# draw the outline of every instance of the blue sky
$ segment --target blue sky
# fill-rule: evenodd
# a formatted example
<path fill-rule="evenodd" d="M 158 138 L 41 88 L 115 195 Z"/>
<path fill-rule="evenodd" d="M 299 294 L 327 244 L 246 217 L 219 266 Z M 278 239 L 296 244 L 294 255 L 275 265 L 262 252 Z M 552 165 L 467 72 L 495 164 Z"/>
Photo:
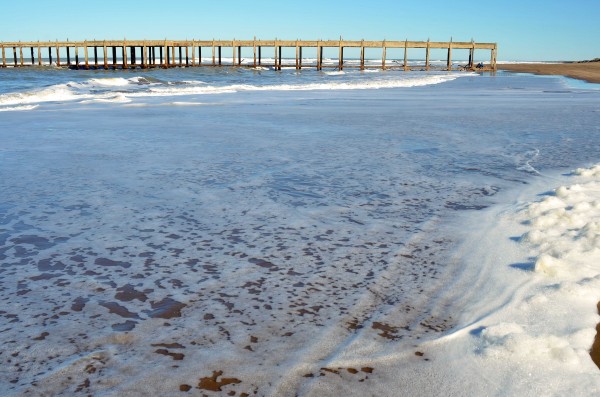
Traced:
<path fill-rule="evenodd" d="M 28 0 L 3 2 L 0 18 L 0 41 L 111 39 L 186 39 L 249 39 L 255 36 L 261 39 L 336 39 L 343 35 L 343 39 L 396 40 L 421 40 L 446 41 L 453 37 L 454 41 L 498 42 L 500 60 L 579 60 L 600 57 L 600 0 L 505 0 L 501 2 L 476 0 L 380 1 L 376 0 L 318 1 L 268 1 L 264 0 L 242 1 L 194 1 L 190 0 L 170 1 L 119 1 Z"/>

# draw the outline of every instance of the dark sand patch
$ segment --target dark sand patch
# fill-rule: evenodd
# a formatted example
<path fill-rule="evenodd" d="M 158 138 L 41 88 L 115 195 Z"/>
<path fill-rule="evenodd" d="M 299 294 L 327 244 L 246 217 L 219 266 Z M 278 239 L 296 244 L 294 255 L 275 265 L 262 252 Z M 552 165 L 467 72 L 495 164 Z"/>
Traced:
<path fill-rule="evenodd" d="M 591 348 L 590 355 L 594 363 L 600 368 L 600 323 L 598 323 L 596 327 L 596 331 L 597 331 L 593 344 Z M 600 315 L 600 302 L 598 302 L 597 307 L 598 312 Z"/>
<path fill-rule="evenodd" d="M 507 71 L 536 74 L 541 75 L 562 75 L 568 77 L 586 81 L 592 83 L 600 83 L 600 62 L 574 62 L 572 63 L 540 64 L 499 64 L 498 69 Z"/>

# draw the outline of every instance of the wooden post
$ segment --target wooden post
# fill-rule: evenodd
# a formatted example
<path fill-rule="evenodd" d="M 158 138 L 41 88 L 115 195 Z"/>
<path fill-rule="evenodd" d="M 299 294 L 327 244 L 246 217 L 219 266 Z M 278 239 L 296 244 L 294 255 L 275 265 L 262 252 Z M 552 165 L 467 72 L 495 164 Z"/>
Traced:
<path fill-rule="evenodd" d="M 79 69 L 79 60 L 78 51 L 78 47 L 74 47 L 75 53 L 75 68 L 78 69 Z"/>
<path fill-rule="evenodd" d="M 125 40 L 123 43 L 122 49 L 123 57 L 123 64 L 122 68 L 125 69 L 129 68 L 128 67 L 127 53 L 126 48 L 127 50 L 127 44 Z"/>
<path fill-rule="evenodd" d="M 259 46 L 258 49 L 258 65 L 261 66 L 262 64 L 262 55 L 261 57 L 262 51 L 262 46 Z"/>
<path fill-rule="evenodd" d="M 83 50 L 84 48 L 84 53 L 85 69 L 88 70 L 89 68 L 89 59 L 87 41 L 84 41 L 84 45 Z"/>
<path fill-rule="evenodd" d="M 382 70 L 385 70 L 386 66 L 386 44 L 384 39 L 383 43 L 382 54 Z"/>
<path fill-rule="evenodd" d="M 302 69 L 302 65 L 303 49 L 301 45 L 299 48 L 299 69 Z"/>
<path fill-rule="evenodd" d="M 299 49 L 298 40 L 296 40 L 296 53 L 295 57 L 296 65 L 296 70 L 298 70 L 300 69 L 299 56 Z"/>
<path fill-rule="evenodd" d="M 182 47 L 180 46 L 178 46 L 179 63 L 180 68 L 182 65 Z"/>
<path fill-rule="evenodd" d="M 362 39 L 361 42 L 360 62 L 360 70 L 364 70 L 365 68 L 365 54 L 364 39 Z"/>
<path fill-rule="evenodd" d="M 253 42 L 253 67 L 256 68 L 257 64 L 257 52 L 256 41 L 256 37 L 255 35 Z"/>
<path fill-rule="evenodd" d="M 232 66 L 235 66 L 236 62 L 236 50 L 235 41 L 232 41 Z"/>
<path fill-rule="evenodd" d="M 103 45 L 103 59 L 104 69 L 108 69 L 107 50 L 106 42 L 104 40 Z"/>
<path fill-rule="evenodd" d="M 195 45 L 194 40 L 192 40 L 191 49 L 192 67 L 194 67 L 196 65 L 195 60 Z"/>
<path fill-rule="evenodd" d="M 497 59 L 496 61 L 497 55 L 497 46 L 498 45 L 494 44 L 494 48 L 491 51 L 491 67 L 493 71 L 496 71 L 497 69 Z"/>
<path fill-rule="evenodd" d="M 212 47 L 212 66 L 215 66 L 216 65 L 215 56 L 215 43 L 213 38 Z"/>
<path fill-rule="evenodd" d="M 2 65 L 5 69 L 6 67 L 6 58 L 5 47 L 3 46 L 1 47 L 2 59 Z"/>
<path fill-rule="evenodd" d="M 474 48 L 474 44 L 472 41 L 472 45 L 470 49 L 469 50 L 469 56 L 468 67 L 469 69 L 473 69 L 474 57 L 474 52 L 475 46 Z"/>
<path fill-rule="evenodd" d="M 189 48 L 186 42 L 185 52 L 186 64 L 186 66 L 189 66 Z"/>
<path fill-rule="evenodd" d="M 22 46 L 19 46 L 20 62 L 20 66 L 24 66 L 23 48 Z"/>
<path fill-rule="evenodd" d="M 113 68 L 115 68 L 116 70 L 117 64 L 117 51 L 116 46 L 112 46 L 112 52 Z"/>
<path fill-rule="evenodd" d="M 342 42 L 342 38 L 340 35 L 339 48 L 339 69 L 340 71 L 343 70 L 343 49 Z"/>
<path fill-rule="evenodd" d="M 142 67 L 143 69 L 147 68 L 149 63 L 150 63 L 148 60 L 148 47 L 147 47 L 145 42 L 144 41 L 142 48 Z"/>
<path fill-rule="evenodd" d="M 429 68 L 430 50 L 430 42 L 428 38 L 426 49 L 426 69 L 428 72 Z"/>
<path fill-rule="evenodd" d="M 449 43 L 447 58 L 447 70 L 450 71 L 452 70 L 452 37 Z"/>
<path fill-rule="evenodd" d="M 13 47 L 13 52 L 14 66 L 16 67 L 18 66 L 17 55 L 17 51 L 16 47 Z"/>
<path fill-rule="evenodd" d="M 322 52 L 321 50 L 320 41 L 317 41 L 317 69 L 318 71 L 321 70 L 321 58 Z"/>
<path fill-rule="evenodd" d="M 67 58 L 67 65 L 70 66 L 71 64 L 70 52 L 70 48 L 67 44 L 66 50 Z"/>
<path fill-rule="evenodd" d="M 222 66 L 222 46 L 218 46 L 218 65 L 221 66 Z"/>
<path fill-rule="evenodd" d="M 52 58 L 51 47 L 48 47 L 48 53 L 49 63 L 51 66 L 52 62 Z"/>
<path fill-rule="evenodd" d="M 278 70 L 278 66 L 277 53 L 278 55 L 277 48 L 277 40 L 275 40 L 274 45 L 274 70 Z"/>
<path fill-rule="evenodd" d="M 94 63 L 96 70 L 98 67 L 98 55 L 97 46 L 92 47 L 94 48 Z"/>
<path fill-rule="evenodd" d="M 198 62 L 199 66 L 202 65 L 202 47 L 200 46 L 198 46 L 198 57 L 199 61 Z"/>
<path fill-rule="evenodd" d="M 34 47 L 30 47 L 31 59 L 31 64 L 34 65 L 35 65 L 34 52 Z"/>
<path fill-rule="evenodd" d="M 403 65 L 404 71 L 408 70 L 407 59 L 407 39 L 405 40 L 404 55 L 404 60 Z"/>
<path fill-rule="evenodd" d="M 42 54 L 41 47 L 38 41 L 38 47 L 37 45 L 38 53 L 38 65 L 41 66 L 42 66 Z"/>
<path fill-rule="evenodd" d="M 241 52 L 241 48 L 243 47 L 239 46 L 238 47 L 238 66 L 241 66 L 242 59 Z"/>
<path fill-rule="evenodd" d="M 166 40 L 165 39 L 164 46 L 164 56 L 163 53 L 163 46 L 160 47 L 160 54 L 159 54 L 164 66 L 162 67 L 167 68 L 168 68 L 168 48 Z"/>
<path fill-rule="evenodd" d="M 136 57 L 135 46 L 132 46 L 129 48 L 130 52 L 130 62 L 132 66 L 135 65 L 136 65 Z"/>
<path fill-rule="evenodd" d="M 59 47 L 57 42 L 56 47 L 56 52 L 57 60 L 56 64 L 57 66 L 61 66 L 60 60 Z"/>
<path fill-rule="evenodd" d="M 278 70 L 281 70 L 282 68 L 282 48 L 281 44 L 278 48 Z"/>

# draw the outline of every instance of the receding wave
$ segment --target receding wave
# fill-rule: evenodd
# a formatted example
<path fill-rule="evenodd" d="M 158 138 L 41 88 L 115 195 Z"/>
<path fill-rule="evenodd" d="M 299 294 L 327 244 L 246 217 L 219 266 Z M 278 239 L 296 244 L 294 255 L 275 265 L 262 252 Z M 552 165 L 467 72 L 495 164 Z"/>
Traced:
<path fill-rule="evenodd" d="M 303 91 L 326 90 L 357 90 L 411 87 L 439 84 L 450 81 L 467 74 L 403 74 L 399 76 L 385 76 L 385 78 L 367 78 L 355 79 L 356 75 L 348 77 L 345 72 L 326 72 L 323 79 L 307 81 L 292 81 L 280 84 L 274 83 L 263 83 L 257 84 L 255 79 L 249 83 L 232 83 L 225 81 L 213 84 L 198 80 L 165 81 L 150 77 L 135 76 L 130 78 L 117 77 L 109 78 L 93 78 L 86 80 L 53 85 L 42 89 L 25 92 L 8 93 L 0 95 L 0 106 L 13 106 L 51 102 L 61 102 L 74 101 L 82 103 L 104 102 L 113 103 L 123 103 L 130 102 L 132 98 L 164 96 L 176 96 L 233 93 L 247 91 Z"/>

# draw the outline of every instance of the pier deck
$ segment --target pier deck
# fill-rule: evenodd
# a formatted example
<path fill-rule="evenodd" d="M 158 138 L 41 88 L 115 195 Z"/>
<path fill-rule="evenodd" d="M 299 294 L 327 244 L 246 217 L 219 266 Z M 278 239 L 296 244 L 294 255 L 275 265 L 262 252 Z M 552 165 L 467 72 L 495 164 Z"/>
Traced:
<path fill-rule="evenodd" d="M 447 51 L 445 70 L 453 70 L 452 50 L 468 50 L 468 62 L 459 69 L 474 69 L 475 50 L 490 50 L 489 62 L 479 69 L 496 70 L 497 43 L 413 41 L 392 41 L 303 40 L 255 40 L 110 40 L 35 42 L 0 42 L 1 60 L 0 67 L 53 66 L 81 69 L 116 69 L 190 67 L 209 66 L 272 67 L 276 70 L 282 70 L 282 50 L 295 51 L 295 56 L 284 58 L 295 60 L 295 64 L 287 65 L 299 69 L 310 67 L 320 70 L 324 68 L 335 68 L 340 70 L 351 67 L 363 69 L 370 68 L 411 70 L 408 61 L 408 49 L 424 49 L 424 67 L 427 71 L 431 68 L 430 55 L 432 49 L 442 49 Z M 359 63 L 350 67 L 345 61 L 344 51 L 347 47 L 360 49 Z M 374 64 L 366 61 L 365 53 L 367 49 L 380 49 L 380 63 Z M 302 53 L 305 48 L 316 49 L 316 61 L 308 62 Z M 392 49 L 403 49 L 403 59 L 392 59 L 387 56 L 387 51 Z M 335 50 L 337 57 L 328 57 L 328 63 L 324 64 L 323 49 Z M 224 62 L 224 49 L 229 49 L 230 53 L 229 62 Z M 242 49 L 252 54 L 242 63 Z M 267 52 L 271 54 L 270 63 L 264 63 Z"/>

